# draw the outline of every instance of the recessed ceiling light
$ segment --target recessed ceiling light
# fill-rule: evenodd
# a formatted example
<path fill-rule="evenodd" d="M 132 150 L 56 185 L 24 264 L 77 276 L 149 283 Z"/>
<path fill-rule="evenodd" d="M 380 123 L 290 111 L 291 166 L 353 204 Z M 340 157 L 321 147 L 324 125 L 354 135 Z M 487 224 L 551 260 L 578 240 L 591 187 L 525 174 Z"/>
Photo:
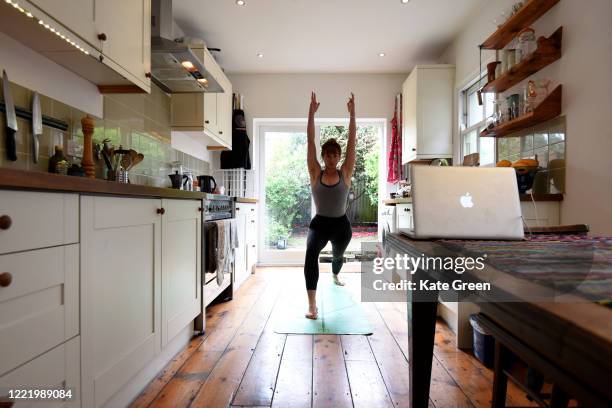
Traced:
<path fill-rule="evenodd" d="M 264 56 L 264 54 L 262 53 L 258 53 L 257 56 L 259 58 L 263 58 Z"/>
<path fill-rule="evenodd" d="M 236 4 L 239 6 L 244 6 L 246 5 L 246 1 L 244 0 L 236 0 Z"/>
<path fill-rule="evenodd" d="M 410 0 L 400 0 L 402 4 L 406 4 L 409 3 Z"/>
<path fill-rule="evenodd" d="M 377 55 L 380 57 L 384 57 L 387 55 L 383 52 L 382 52 Z"/>

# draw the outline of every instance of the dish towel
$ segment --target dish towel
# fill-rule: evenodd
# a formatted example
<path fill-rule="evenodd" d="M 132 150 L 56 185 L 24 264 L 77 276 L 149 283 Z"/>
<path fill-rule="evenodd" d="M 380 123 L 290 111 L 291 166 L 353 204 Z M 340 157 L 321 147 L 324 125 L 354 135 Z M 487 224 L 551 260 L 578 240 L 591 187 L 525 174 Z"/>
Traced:
<path fill-rule="evenodd" d="M 217 282 L 220 286 L 223 282 L 224 278 L 224 272 L 228 269 L 227 264 L 229 260 L 228 258 L 229 240 L 229 233 L 227 220 L 218 220 L 214 222 L 216 223 L 218 232 L 217 237 L 218 242 L 217 249 Z"/>
<path fill-rule="evenodd" d="M 233 250 L 233 248 L 238 248 L 240 245 L 238 234 L 237 224 L 236 219 L 231 219 L 229 220 L 230 230 L 230 246 Z"/>
<path fill-rule="evenodd" d="M 401 103 L 402 105 L 401 95 L 396 96 L 395 104 L 394 115 L 391 121 L 392 129 L 392 139 L 388 159 L 388 172 L 387 181 L 391 183 L 396 183 L 401 179 L 402 175 L 401 159 L 402 157 L 401 134 Z M 398 100 L 399 98 L 400 122 L 398 124 Z"/>

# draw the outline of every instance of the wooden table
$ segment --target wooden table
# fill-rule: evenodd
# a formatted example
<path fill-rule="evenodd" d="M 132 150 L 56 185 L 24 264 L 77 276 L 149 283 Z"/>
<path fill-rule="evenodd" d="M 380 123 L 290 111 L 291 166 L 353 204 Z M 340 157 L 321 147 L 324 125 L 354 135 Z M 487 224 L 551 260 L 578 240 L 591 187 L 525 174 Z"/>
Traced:
<path fill-rule="evenodd" d="M 601 305 L 572 293 L 558 296 L 556 303 L 546 297 L 554 293 L 544 280 L 537 282 L 521 277 L 521 271 L 534 266 L 532 272 L 548 268 L 570 270 L 572 265 L 585 270 L 591 266 L 581 264 L 582 253 L 572 258 L 572 245 L 568 244 L 564 252 L 564 242 L 551 241 L 550 248 L 559 251 L 559 258 L 546 251 L 549 244 L 543 239 L 539 242 L 527 241 L 499 243 L 520 254 L 524 254 L 526 260 L 515 267 L 500 253 L 491 247 L 492 241 L 412 240 L 400 234 L 386 234 L 383 246 L 385 257 L 407 254 L 414 257 L 457 257 L 475 253 L 480 241 L 489 253 L 484 270 L 467 271 L 460 276 L 451 270 L 419 269 L 413 274 L 406 274 L 400 278 L 417 283 L 425 280 L 450 283 L 458 278 L 465 282 L 492 282 L 492 291 L 471 292 L 472 301 L 477 301 L 485 318 L 497 327 L 506 341 L 538 357 L 538 368 L 546 375 L 550 376 L 572 397 L 589 407 L 612 406 L 612 388 L 609 383 L 612 376 L 612 308 Z M 428 407 L 438 293 L 437 291 L 408 291 L 408 318 L 411 407 Z M 601 282 L 603 294 L 608 295 L 612 289 L 612 241 L 606 239 L 602 247 L 604 254 L 597 253 L 595 267 L 599 270 L 598 278 Z M 494 402 L 495 406 L 503 406 L 503 401 Z M 467 253 L 464 245 L 472 247 Z M 530 250 L 536 244 L 537 251 Z"/>

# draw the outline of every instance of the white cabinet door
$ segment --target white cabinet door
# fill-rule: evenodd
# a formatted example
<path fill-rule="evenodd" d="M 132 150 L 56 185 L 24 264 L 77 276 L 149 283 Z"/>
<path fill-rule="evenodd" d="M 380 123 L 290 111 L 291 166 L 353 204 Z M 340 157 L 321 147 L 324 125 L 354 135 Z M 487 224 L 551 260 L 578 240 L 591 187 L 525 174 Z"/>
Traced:
<path fill-rule="evenodd" d="M 0 229 L 0 254 L 73 243 L 78 242 L 78 195 L 72 194 L 49 193 L 20 191 L 0 190 L 0 216 L 3 220 L 3 229 Z"/>
<path fill-rule="evenodd" d="M 242 205 L 243 204 L 236 204 L 236 221 L 237 225 L 239 246 L 235 250 L 235 266 L 234 287 L 235 291 L 244 281 L 248 276 L 246 261 L 247 250 L 246 233 L 246 214 Z"/>
<path fill-rule="evenodd" d="M 99 49 L 100 42 L 97 37 L 98 33 L 96 29 L 94 17 L 94 0 L 31 0 L 31 2 L 51 17 L 59 22 L 91 45 Z"/>
<path fill-rule="evenodd" d="M 402 160 L 403 164 L 413 160 L 441 158 L 452 158 L 452 121 L 454 77 L 454 67 L 447 65 L 427 65 L 415 67 L 404 83 L 402 88 L 403 102 Z"/>
<path fill-rule="evenodd" d="M 402 97 L 403 107 L 403 119 L 402 152 L 402 163 L 404 163 L 416 159 L 417 135 L 417 70 L 413 70 L 413 71 L 403 84 L 403 93 Z"/>
<path fill-rule="evenodd" d="M 161 351 L 161 215 L 157 212 L 161 207 L 161 199 L 149 199 L 81 196 L 81 324 L 82 358 L 82 387 L 83 407 L 100 407 L 131 378 Z"/>
<path fill-rule="evenodd" d="M 72 395 L 70 401 L 50 401 L 46 402 L 22 400 L 11 406 L 16 408 L 23 407 L 81 407 L 80 392 L 80 338 L 77 336 L 28 362 L 0 378 L 0 398 L 5 397 L 6 389 L 45 389 L 72 390 Z"/>
<path fill-rule="evenodd" d="M 396 207 L 397 224 L 397 228 L 413 228 L 412 204 L 407 203 L 405 204 L 397 204 Z"/>
<path fill-rule="evenodd" d="M 232 120 L 233 116 L 232 103 L 232 86 L 228 80 L 224 87 L 225 92 L 218 94 L 218 112 L 217 112 L 219 132 L 220 136 L 225 142 L 227 146 L 231 149 L 232 145 Z"/>
<path fill-rule="evenodd" d="M 257 261 L 257 209 L 256 204 L 249 204 L 247 212 L 246 227 L 246 240 L 247 248 L 246 265 L 248 273 L 252 273 L 255 265 Z"/>
<path fill-rule="evenodd" d="M 419 69 L 418 82 L 418 91 L 417 96 L 418 100 L 417 123 L 418 128 L 417 135 L 417 152 L 419 157 L 430 158 L 452 157 L 452 122 L 453 100 L 454 68 L 444 67 L 437 68 L 427 68 Z"/>
<path fill-rule="evenodd" d="M 217 93 L 204 93 L 204 127 L 211 133 L 216 136 L 218 136 L 217 111 Z"/>
<path fill-rule="evenodd" d="M 106 40 L 101 43 L 101 52 L 126 72 L 130 80 L 136 81 L 139 86 L 150 89 L 150 80 L 145 75 L 150 72 L 150 39 L 151 11 L 150 0 L 104 0 L 95 2 L 95 19 L 97 31 L 106 36 Z"/>
<path fill-rule="evenodd" d="M 31 251 L 14 253 L 0 256 L 0 272 L 12 275 L 12 280 L 8 286 L 0 288 L 0 303 L 1 307 L 0 322 L 0 375 L 47 351 L 68 339 L 77 335 L 79 330 L 79 244 L 74 244 Z"/>
<path fill-rule="evenodd" d="M 202 289 L 201 280 L 201 228 L 202 222 L 200 209 L 203 202 L 192 200 L 176 200 L 164 199 L 161 204 L 165 211 L 162 217 L 162 347 L 175 337 L 186 325 L 190 324 L 200 311 L 201 293 Z"/>

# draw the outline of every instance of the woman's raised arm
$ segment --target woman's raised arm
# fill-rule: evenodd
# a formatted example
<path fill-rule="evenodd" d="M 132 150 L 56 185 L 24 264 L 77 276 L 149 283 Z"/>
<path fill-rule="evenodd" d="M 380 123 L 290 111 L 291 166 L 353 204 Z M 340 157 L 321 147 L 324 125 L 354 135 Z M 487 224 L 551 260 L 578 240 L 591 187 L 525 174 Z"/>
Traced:
<path fill-rule="evenodd" d="M 352 92 L 347 104 L 347 108 L 350 116 L 349 131 L 346 154 L 345 159 L 341 167 L 342 172 L 346 182 L 349 184 L 354 170 L 356 158 L 355 145 L 356 147 L 356 131 L 355 108 L 355 99 Z"/>
<path fill-rule="evenodd" d="M 318 177 L 321 170 L 320 164 L 317 159 L 315 140 L 315 131 L 314 116 L 320 104 L 316 99 L 316 94 L 312 91 L 308 118 L 307 135 L 308 142 L 307 151 L 307 164 L 311 182 Z"/>

